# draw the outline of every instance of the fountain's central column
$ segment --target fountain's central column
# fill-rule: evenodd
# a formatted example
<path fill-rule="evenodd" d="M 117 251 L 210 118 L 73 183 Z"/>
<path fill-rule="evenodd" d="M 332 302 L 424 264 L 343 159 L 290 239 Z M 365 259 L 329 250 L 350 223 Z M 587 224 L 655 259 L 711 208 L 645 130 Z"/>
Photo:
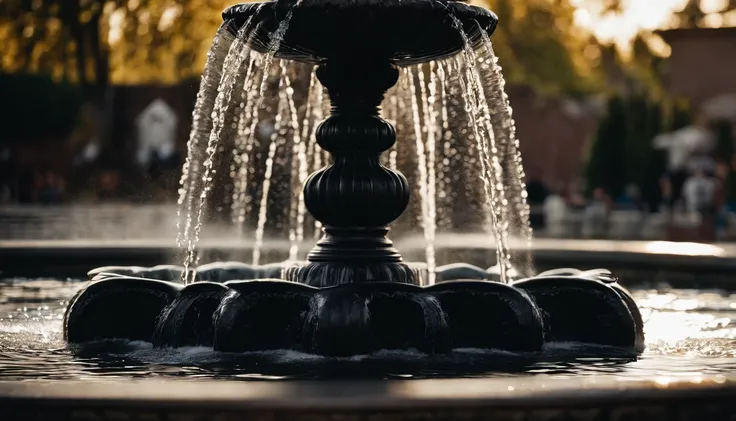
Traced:
<path fill-rule="evenodd" d="M 397 82 L 399 73 L 396 66 L 384 60 L 351 59 L 331 60 L 317 68 L 317 77 L 328 90 L 332 105 L 331 115 L 317 127 L 316 137 L 318 144 L 332 155 L 333 164 L 309 176 L 304 188 L 305 204 L 310 213 L 323 224 L 324 235 L 307 257 L 309 264 L 288 270 L 287 275 L 291 280 L 321 287 L 350 283 L 382 281 L 419 284 L 419 275 L 406 264 L 387 236 L 389 224 L 399 217 L 408 205 L 410 192 L 407 180 L 403 175 L 380 164 L 380 154 L 392 147 L 396 140 L 394 127 L 379 116 L 379 107 L 385 92 Z"/>

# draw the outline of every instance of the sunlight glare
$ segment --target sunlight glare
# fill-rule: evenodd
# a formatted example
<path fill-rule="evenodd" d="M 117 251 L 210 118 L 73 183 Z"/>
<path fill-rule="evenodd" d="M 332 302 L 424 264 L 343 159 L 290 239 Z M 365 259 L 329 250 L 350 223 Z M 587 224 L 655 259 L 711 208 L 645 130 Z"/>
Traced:
<path fill-rule="evenodd" d="M 170 28 L 174 23 L 181 13 L 182 9 L 180 5 L 175 5 L 167 8 L 162 14 L 159 21 L 158 27 L 159 31 L 164 31 Z"/>
<path fill-rule="evenodd" d="M 112 45 L 116 44 L 122 39 L 123 33 L 123 27 L 125 19 L 125 9 L 120 8 L 114 11 L 110 16 L 109 23 L 109 27 L 108 42 Z"/>
<path fill-rule="evenodd" d="M 634 38 L 639 31 L 644 30 L 650 31 L 663 28 L 670 20 L 673 12 L 680 10 L 685 4 L 687 0 L 623 0 L 623 10 L 621 14 L 601 14 L 599 8 L 592 8 L 587 0 L 571 0 L 572 4 L 579 9 L 575 12 L 575 21 L 578 25 L 588 29 L 594 33 L 598 39 L 604 42 L 613 42 L 623 48 Z"/>
<path fill-rule="evenodd" d="M 724 253 L 724 249 L 715 245 L 699 243 L 685 242 L 653 241 L 647 243 L 644 247 L 647 253 L 680 255 L 695 256 L 722 256 Z"/>
<path fill-rule="evenodd" d="M 700 0 L 700 7 L 703 12 L 707 14 L 719 12 L 724 9 L 728 6 L 728 0 Z"/>

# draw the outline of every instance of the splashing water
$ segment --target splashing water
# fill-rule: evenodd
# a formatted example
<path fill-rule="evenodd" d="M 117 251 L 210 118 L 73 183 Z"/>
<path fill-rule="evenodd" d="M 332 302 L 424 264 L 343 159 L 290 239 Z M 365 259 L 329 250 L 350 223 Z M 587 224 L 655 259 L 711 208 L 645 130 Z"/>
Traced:
<path fill-rule="evenodd" d="M 436 266 L 435 247 L 435 241 L 437 221 L 436 202 L 436 142 L 435 138 L 437 130 L 437 121 L 438 113 L 436 110 L 437 103 L 436 90 L 436 81 L 435 62 L 429 63 L 429 80 L 425 89 L 424 74 L 421 70 L 418 73 L 419 82 L 421 87 L 421 92 L 423 115 L 424 122 L 427 127 L 426 134 L 427 166 L 427 216 L 425 232 L 426 246 L 426 255 L 429 274 L 428 284 L 434 284 L 435 280 L 434 270 Z"/>
<path fill-rule="evenodd" d="M 311 172 L 318 171 L 330 162 L 330 155 L 319 147 L 315 134 L 317 125 L 332 112 L 328 94 L 317 79 L 314 66 L 275 59 L 275 54 L 289 26 L 290 12 L 272 35 L 268 53 L 263 54 L 247 49 L 248 24 L 235 36 L 224 30 L 215 38 L 201 84 L 180 188 L 177 243 L 185 252 L 185 279 L 192 278 L 189 268 L 197 263 L 196 248 L 202 229 L 217 222 L 215 215 L 222 208 L 229 212 L 230 231 L 252 248 L 252 263 L 260 264 L 271 258 L 297 260 L 305 238 L 321 236 L 321 224 L 306 213 L 302 187 Z M 434 283 L 433 270 L 440 256 L 434 246 L 438 233 L 490 228 L 503 281 L 508 282 L 513 268 L 525 275 L 533 269 L 528 250 L 511 251 L 510 240 L 532 241 L 522 164 L 511 109 L 504 87 L 505 83 L 487 33 L 475 50 L 455 18 L 451 18 L 466 44 L 455 57 L 403 69 L 399 82 L 386 93 L 381 108 L 384 116 L 397 130 L 397 143 L 381 157 L 384 165 L 402 172 L 409 180 L 414 199 L 405 213 L 393 226 L 393 237 L 415 233 L 420 226 L 425 241 L 424 256 L 429 269 L 428 284 Z M 271 235 L 289 241 L 282 254 L 264 254 Z M 228 188 L 214 188 L 222 178 L 221 172 L 226 173 Z"/>
<path fill-rule="evenodd" d="M 214 106 L 214 94 L 217 90 L 218 83 L 221 78 L 225 55 L 235 38 L 223 25 L 218 32 L 207 55 L 207 59 L 196 101 L 191 130 L 187 148 L 188 152 L 187 157 L 182 169 L 180 184 L 177 215 L 177 246 L 182 249 L 185 245 L 191 228 L 193 200 L 198 178 L 200 155 L 200 144 L 205 135 L 211 131 L 211 121 L 206 116 L 212 113 Z"/>
<path fill-rule="evenodd" d="M 256 78 L 252 74 L 254 68 L 258 68 L 259 57 L 250 61 L 248 70 L 246 74 L 246 83 L 240 97 L 246 101 L 241 104 L 242 110 L 237 122 L 237 134 L 233 151 L 233 162 L 231 166 L 231 178 L 233 185 L 233 189 L 231 201 L 231 220 L 237 228 L 237 232 L 242 236 L 247 209 L 247 192 L 250 155 L 254 147 L 255 137 L 251 132 L 248 124 L 253 118 L 257 103 L 257 92 L 253 87 L 253 82 Z"/>
<path fill-rule="evenodd" d="M 193 124 L 192 135 L 189 142 L 187 160 L 181 183 L 183 187 L 179 201 L 180 205 L 186 203 L 187 217 L 181 244 L 185 239 L 187 248 L 184 263 L 183 279 L 188 282 L 194 278 L 189 269 L 192 265 L 196 265 L 195 249 L 198 241 L 201 228 L 204 205 L 209 190 L 213 163 L 218 141 L 221 135 L 224 122 L 224 114 L 230 104 L 230 99 L 238 77 L 239 71 L 246 58 L 250 56 L 244 35 L 248 33 L 251 23 L 250 19 L 241 29 L 235 38 L 229 45 L 229 49 L 223 63 L 219 82 L 216 89 L 217 93 L 211 109 L 211 124 L 199 124 L 200 119 L 207 119 L 203 113 L 209 109 L 209 100 L 203 99 L 203 104 L 196 104 L 194 120 L 198 123 Z M 204 161 L 200 166 L 199 151 L 208 126 L 210 127 Z M 215 71 L 214 73 L 203 78 L 203 88 L 205 96 L 214 84 Z M 192 213 L 197 186 L 199 186 L 199 200 L 196 221 L 193 226 Z M 194 181 L 203 167 L 203 172 L 198 183 Z M 213 56 L 218 53 L 213 46 Z M 190 164 L 196 162 L 195 167 Z"/>
<path fill-rule="evenodd" d="M 436 223 L 431 210 L 434 206 L 434 196 L 430 194 L 428 171 L 429 161 L 435 161 L 427 156 L 434 156 L 434 148 L 429 149 L 429 136 L 434 133 L 433 128 L 428 130 L 427 126 L 431 124 L 428 118 L 427 105 L 428 101 L 424 81 L 423 70 L 420 66 L 412 69 L 406 69 L 406 77 L 410 78 L 410 92 L 415 141 L 418 164 L 419 186 L 421 205 L 421 224 L 424 232 L 426 247 L 425 254 L 430 274 L 429 285 L 434 283 L 435 254 L 434 249 L 434 234 Z M 417 97 L 416 84 L 420 85 L 422 104 L 422 111 L 424 111 L 423 122 L 420 116 L 420 112 Z M 425 141 L 425 133 L 427 138 Z"/>
<path fill-rule="evenodd" d="M 252 69 L 251 61 L 255 59 L 247 45 L 247 37 L 251 35 L 251 19 L 258 14 L 254 13 L 242 27 L 229 45 L 228 52 L 222 64 L 219 83 L 216 89 L 216 94 L 211 110 L 211 125 L 194 123 L 188 147 L 189 150 L 182 177 L 179 205 L 186 204 L 187 219 L 186 224 L 178 242 L 182 248 L 185 240 L 187 249 L 184 261 L 184 269 L 183 277 L 186 282 L 193 280 L 194 274 L 190 272 L 190 267 L 197 265 L 196 249 L 203 221 L 207 196 L 210 190 L 215 157 L 226 121 L 226 113 L 230 107 L 233 92 L 238 84 L 248 86 L 250 71 L 240 71 L 247 60 L 246 69 Z M 262 100 L 265 82 L 271 62 L 287 29 L 291 16 L 290 11 L 273 35 L 269 50 L 263 60 L 263 80 L 258 98 Z M 200 93 L 203 99 L 195 105 L 195 122 L 205 119 L 205 112 L 210 109 L 207 97 L 211 97 L 214 78 L 218 72 L 213 71 L 211 75 L 206 73 L 203 79 Z M 198 153 L 207 126 L 211 126 L 208 138 L 204 161 L 199 165 L 201 158 Z M 195 223 L 192 216 L 197 185 L 200 191 Z M 216 58 L 219 48 L 219 43 L 213 42 L 212 55 L 214 66 L 218 64 Z M 204 169 L 199 183 L 193 181 L 201 168 Z M 227 29 L 223 26 L 217 35 L 228 33 Z M 250 133 L 254 133 L 254 127 L 251 127 Z M 253 121 L 257 121 L 257 116 L 253 116 Z M 227 39 L 227 34 L 221 36 Z M 191 162 L 196 162 L 194 167 Z M 256 105 L 256 110 L 260 107 Z"/>
<path fill-rule="evenodd" d="M 473 134 L 481 154 L 480 160 L 483 168 L 483 179 L 486 190 L 486 198 L 489 203 L 493 231 L 497 246 L 497 259 L 500 270 L 501 282 L 508 282 L 507 273 L 511 270 L 510 263 L 510 250 L 508 242 L 508 225 L 505 218 L 508 214 L 504 210 L 508 203 L 505 197 L 505 187 L 503 183 L 503 172 L 498 155 L 498 148 L 496 144 L 495 134 L 489 116 L 490 112 L 485 97 L 479 74 L 474 65 L 477 60 L 476 55 L 465 33 L 462 29 L 462 24 L 455 16 L 451 16 L 454 24 L 463 38 L 464 43 L 463 54 L 455 57 L 456 66 L 464 75 L 461 84 L 466 102 L 468 114 L 471 118 Z"/>
<path fill-rule="evenodd" d="M 291 218 L 289 232 L 289 239 L 291 244 L 289 252 L 289 260 L 294 261 L 298 260 L 299 247 L 304 238 L 304 227 L 306 212 L 305 200 L 301 190 L 309 174 L 309 156 L 307 140 L 310 134 L 309 130 L 311 126 L 310 117 L 313 105 L 311 100 L 307 101 L 302 127 L 299 126 L 297 110 L 294 99 L 294 91 L 289 81 L 287 95 L 291 118 L 291 122 L 294 133 L 294 143 L 292 155 L 292 180 L 296 180 L 296 184 L 292 185 Z M 309 98 L 315 89 L 316 81 L 316 73 L 312 71 L 306 98 Z M 282 72 L 287 72 L 286 62 L 282 61 Z M 312 155 L 314 155 L 314 149 L 311 149 Z"/>
<path fill-rule="evenodd" d="M 531 245 L 533 234 L 530 222 L 530 207 L 527 202 L 527 194 L 525 182 L 525 175 L 514 122 L 509 98 L 505 90 L 505 80 L 502 73 L 489 36 L 485 31 L 480 31 L 482 38 L 482 49 L 484 56 L 480 64 L 480 73 L 483 87 L 489 106 L 489 110 L 495 137 L 501 149 L 501 162 L 504 168 L 504 185 L 506 189 L 506 197 L 510 204 L 503 209 L 509 214 L 506 218 L 509 223 L 509 236 L 521 238 L 525 243 L 526 248 L 518 251 L 512 257 L 512 265 L 525 276 L 531 276 L 534 272 L 531 255 Z"/>
<path fill-rule="evenodd" d="M 274 129 L 268 151 L 268 155 L 266 161 L 266 169 L 262 186 L 261 199 L 258 214 L 258 223 L 255 235 L 255 245 L 253 250 L 252 261 L 254 265 L 260 264 L 261 249 L 263 245 L 265 227 L 267 220 L 267 210 L 275 157 L 278 147 L 285 142 L 290 128 L 290 125 L 284 123 L 284 118 L 290 114 L 289 97 L 291 88 L 291 84 L 288 77 L 280 66 L 279 99 Z M 298 130 L 294 130 L 294 142 L 298 142 Z M 292 120 L 296 121 L 295 116 Z M 266 78 L 264 75 L 264 82 Z"/>

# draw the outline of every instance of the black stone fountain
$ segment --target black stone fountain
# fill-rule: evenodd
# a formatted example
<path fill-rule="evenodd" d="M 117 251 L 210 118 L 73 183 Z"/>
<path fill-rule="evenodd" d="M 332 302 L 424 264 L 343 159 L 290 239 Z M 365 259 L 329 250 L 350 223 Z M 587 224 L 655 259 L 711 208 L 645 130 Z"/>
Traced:
<path fill-rule="evenodd" d="M 90 272 L 93 281 L 73 298 L 65 315 L 64 332 L 67 341 L 77 343 L 112 338 L 149 341 L 157 347 L 208 346 L 217 350 L 235 352 L 288 349 L 329 356 L 368 354 L 384 349 L 415 349 L 429 354 L 448 353 L 457 348 L 477 348 L 524 352 L 537 352 L 549 341 L 572 341 L 620 347 L 636 352 L 643 347 L 642 319 L 633 300 L 608 272 L 554 272 L 507 284 L 493 280 L 488 272 L 463 263 L 436 268 L 437 284 L 422 287 L 425 273 L 404 261 L 387 236 L 388 226 L 408 208 L 410 187 L 405 176 L 380 164 L 380 155 L 396 142 L 395 128 L 378 114 L 384 93 L 397 82 L 400 67 L 459 54 L 467 42 L 476 45 L 496 28 L 497 16 L 485 9 L 445 0 L 404 0 L 395 2 L 306 0 L 243 4 L 229 8 L 223 15 L 226 27 L 235 34 L 248 22 L 257 22 L 247 38 L 249 47 L 266 54 L 278 25 L 290 14 L 290 24 L 274 55 L 279 58 L 316 64 L 318 80 L 327 88 L 332 106 L 332 114 L 317 127 L 317 143 L 332 156 L 331 164 L 310 176 L 303 189 L 306 208 L 324 226 L 324 234 L 304 263 L 260 266 L 237 263 L 213 264 L 197 267 L 195 283 L 182 284 L 182 268 L 171 266 L 148 268 L 101 268 Z"/>

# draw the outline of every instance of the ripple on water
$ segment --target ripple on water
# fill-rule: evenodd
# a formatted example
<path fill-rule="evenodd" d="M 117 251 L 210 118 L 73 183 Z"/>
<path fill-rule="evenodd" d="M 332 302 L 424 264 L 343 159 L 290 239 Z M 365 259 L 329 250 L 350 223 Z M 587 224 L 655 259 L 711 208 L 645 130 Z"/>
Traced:
<path fill-rule="evenodd" d="M 592 376 L 612 376 L 623 379 L 649 379 L 655 376 L 682 377 L 717 375 L 736 371 L 736 310 L 732 304 L 736 296 L 717 291 L 684 290 L 661 292 L 641 290 L 633 292 L 645 319 L 647 350 L 640 358 L 634 358 L 605 349 L 608 358 L 596 358 L 601 349 L 574 343 L 549 344 L 541 355 L 522 355 L 505 352 L 467 349 L 458 350 L 451 356 L 429 356 L 413 351 L 388 351 L 346 358 L 329 358 L 287 350 L 238 354 L 219 353 L 205 347 L 191 347 L 175 349 L 155 349 L 147 342 L 106 341 L 78 348 L 66 346 L 61 336 L 62 316 L 68 301 L 84 283 L 72 281 L 14 279 L 0 282 L 0 380 L 41 378 L 46 379 L 81 379 L 161 377 L 207 379 L 275 380 L 289 378 L 351 377 L 414 378 L 462 376 L 473 377 L 530 375 L 555 377 Z"/>

